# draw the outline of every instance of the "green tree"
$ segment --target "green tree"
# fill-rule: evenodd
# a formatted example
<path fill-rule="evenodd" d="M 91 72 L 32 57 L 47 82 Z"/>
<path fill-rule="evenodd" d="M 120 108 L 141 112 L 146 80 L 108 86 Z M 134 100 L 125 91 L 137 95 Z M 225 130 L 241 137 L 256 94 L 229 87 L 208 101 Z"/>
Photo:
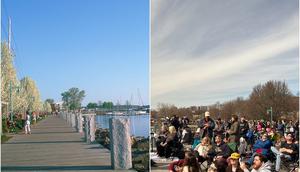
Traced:
<path fill-rule="evenodd" d="M 75 110 L 80 108 L 81 107 L 81 103 L 83 99 L 85 96 L 85 91 L 83 90 L 80 91 L 78 88 L 72 87 L 74 88 L 71 88 L 67 91 L 62 93 L 62 99 L 64 102 L 63 104 L 65 108 L 67 108 L 69 110 Z"/>
<path fill-rule="evenodd" d="M 87 108 L 90 109 L 94 109 L 98 107 L 97 103 L 94 103 L 90 102 L 89 104 L 88 102 Z"/>
<path fill-rule="evenodd" d="M 103 102 L 102 107 L 108 109 L 112 109 L 114 106 L 113 102 Z"/>
<path fill-rule="evenodd" d="M 45 102 L 47 102 L 51 105 L 52 104 L 54 104 L 54 99 L 46 99 Z"/>

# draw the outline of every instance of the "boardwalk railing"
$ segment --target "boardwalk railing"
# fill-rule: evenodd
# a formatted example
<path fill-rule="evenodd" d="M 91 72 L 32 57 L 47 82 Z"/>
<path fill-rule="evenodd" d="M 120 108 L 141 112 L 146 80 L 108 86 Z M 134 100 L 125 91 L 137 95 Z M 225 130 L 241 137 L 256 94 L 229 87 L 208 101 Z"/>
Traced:
<path fill-rule="evenodd" d="M 85 140 L 88 144 L 93 143 L 95 142 L 95 138 L 96 124 L 95 118 L 96 114 L 85 114 L 69 112 L 60 112 L 59 115 L 62 119 L 66 120 L 66 121 L 71 127 L 75 128 L 77 132 L 82 133 L 84 133 L 84 136 Z"/>
<path fill-rule="evenodd" d="M 132 168 L 131 140 L 130 135 L 130 120 L 125 118 L 111 118 L 109 126 L 110 133 L 111 163 L 113 169 L 128 169 Z M 86 143 L 90 144 L 95 142 L 96 120 L 95 121 L 96 114 L 86 114 L 66 112 L 62 112 L 58 115 L 63 119 L 72 127 L 76 128 L 77 132 L 84 133 L 84 136 Z M 84 132 L 83 130 L 84 127 Z"/>

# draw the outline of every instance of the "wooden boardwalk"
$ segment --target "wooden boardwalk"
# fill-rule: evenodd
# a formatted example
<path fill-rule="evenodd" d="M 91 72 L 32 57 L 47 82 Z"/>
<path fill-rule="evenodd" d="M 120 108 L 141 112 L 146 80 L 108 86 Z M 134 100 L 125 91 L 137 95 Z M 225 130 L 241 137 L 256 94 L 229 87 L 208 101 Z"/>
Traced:
<path fill-rule="evenodd" d="M 111 169 L 110 154 L 109 150 L 98 144 L 86 144 L 83 140 L 83 135 L 76 132 L 74 128 L 70 127 L 63 119 L 55 116 L 50 116 L 32 127 L 32 134 L 30 135 L 20 134 L 16 135 L 6 143 L 2 144 L 1 149 L 1 167 L 2 171 L 100 171 L 115 171 Z"/>

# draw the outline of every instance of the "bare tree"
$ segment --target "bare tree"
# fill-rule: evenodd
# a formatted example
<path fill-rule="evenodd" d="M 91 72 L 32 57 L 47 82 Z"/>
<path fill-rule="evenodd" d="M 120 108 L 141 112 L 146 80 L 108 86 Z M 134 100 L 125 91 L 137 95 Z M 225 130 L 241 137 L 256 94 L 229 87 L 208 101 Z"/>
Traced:
<path fill-rule="evenodd" d="M 264 117 L 268 117 L 266 115 L 268 109 L 272 108 L 273 113 L 275 120 L 280 114 L 289 112 L 293 109 L 291 109 L 292 98 L 293 96 L 286 83 L 281 81 L 268 81 L 268 82 L 262 85 L 260 84 L 254 87 L 252 93 L 250 94 L 249 105 L 251 106 L 250 111 L 251 114 L 258 114 Z"/>

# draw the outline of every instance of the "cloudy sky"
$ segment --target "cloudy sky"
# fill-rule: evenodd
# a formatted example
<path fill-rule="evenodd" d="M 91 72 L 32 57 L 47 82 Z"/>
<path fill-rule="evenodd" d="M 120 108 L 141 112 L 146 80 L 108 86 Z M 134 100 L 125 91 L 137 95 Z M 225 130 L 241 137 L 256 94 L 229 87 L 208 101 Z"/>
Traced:
<path fill-rule="evenodd" d="M 160 103 L 169 103 L 177 106 L 206 105 L 212 104 L 218 101 L 222 102 L 234 99 L 239 96 L 247 98 L 255 85 L 271 80 L 279 80 L 286 81 L 293 94 L 297 94 L 299 86 L 298 80 L 299 76 L 298 41 L 299 36 L 298 29 L 298 1 L 251 0 L 247 1 L 231 0 L 224 1 L 196 0 L 151 0 L 151 103 L 154 108 Z"/>

